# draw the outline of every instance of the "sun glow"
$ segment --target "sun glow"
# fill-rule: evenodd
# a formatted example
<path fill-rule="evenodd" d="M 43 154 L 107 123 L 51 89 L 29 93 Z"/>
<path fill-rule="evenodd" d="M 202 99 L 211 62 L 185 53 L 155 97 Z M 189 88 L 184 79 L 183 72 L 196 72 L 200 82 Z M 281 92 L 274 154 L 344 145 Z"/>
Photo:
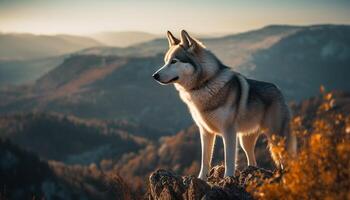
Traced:
<path fill-rule="evenodd" d="M 270 0 L 263 4 L 259 1 L 255 2 L 228 1 L 224 0 L 215 1 L 187 1 L 181 0 L 176 2 L 160 1 L 156 0 L 152 1 L 148 0 L 140 2 L 136 1 L 106 1 L 102 2 L 84 1 L 48 1 L 42 2 L 34 0 L 22 1 L 15 0 L 13 1 L 0 1 L 0 31 L 9 32 L 29 32 L 39 34 L 53 34 L 57 33 L 86 34 L 103 31 L 113 30 L 118 31 L 128 31 L 133 30 L 144 31 L 154 33 L 163 33 L 167 30 L 189 29 L 193 32 L 208 33 L 225 33 L 240 32 L 261 27 L 270 24 L 290 24 L 301 25 L 323 23 L 350 23 L 350 14 L 347 13 L 350 4 L 342 1 L 333 4 L 324 2 L 319 4 L 308 7 L 308 2 L 297 2 L 282 3 L 279 1 Z"/>

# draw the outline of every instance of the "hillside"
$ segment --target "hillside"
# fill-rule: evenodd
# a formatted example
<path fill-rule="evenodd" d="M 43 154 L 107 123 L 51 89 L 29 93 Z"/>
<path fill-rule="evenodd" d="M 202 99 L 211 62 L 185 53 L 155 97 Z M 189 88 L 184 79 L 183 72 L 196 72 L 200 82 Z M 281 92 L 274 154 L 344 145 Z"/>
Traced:
<path fill-rule="evenodd" d="M 66 56 L 55 56 L 53 57 L 36 59 L 32 60 L 16 60 L 0 61 L 0 85 L 13 85 L 30 84 L 62 63 Z"/>
<path fill-rule="evenodd" d="M 157 35 L 152 34 L 144 32 L 131 31 L 127 31 L 125 32 L 103 32 L 91 35 L 91 37 L 100 42 L 108 46 L 121 47 L 125 47 L 133 45 L 140 43 L 147 42 L 154 39 L 158 37 Z"/>
<path fill-rule="evenodd" d="M 50 57 L 55 56 L 59 56 L 65 54 L 70 53 L 86 48 L 96 46 L 101 46 L 102 44 L 90 38 L 80 36 L 62 35 L 38 35 L 28 34 L 6 33 L 0 33 L 0 61 L 13 60 L 26 60 Z"/>
<path fill-rule="evenodd" d="M 87 167 L 77 165 L 73 166 L 67 166 L 62 163 L 54 162 L 48 162 L 41 160 L 34 154 L 23 150 L 7 140 L 0 139 L 0 199 L 95 199 L 114 199 L 119 196 L 123 200 L 131 197 L 130 191 L 123 180 L 117 174 L 111 173 L 107 174 L 97 169 L 95 165 L 91 165 Z"/>
<path fill-rule="evenodd" d="M 8 139 L 22 148 L 35 153 L 43 159 L 60 161 L 69 164 L 76 164 L 89 165 L 92 163 L 98 163 L 105 159 L 119 157 L 123 154 L 129 152 L 135 152 L 141 149 L 151 142 L 147 139 L 137 135 L 141 132 L 146 136 L 154 133 L 157 137 L 157 132 L 151 130 L 146 127 L 140 127 L 124 122 L 113 122 L 93 120 L 88 121 L 73 117 L 57 114 L 29 113 L 25 114 L 6 115 L 0 117 L 0 138 Z"/>

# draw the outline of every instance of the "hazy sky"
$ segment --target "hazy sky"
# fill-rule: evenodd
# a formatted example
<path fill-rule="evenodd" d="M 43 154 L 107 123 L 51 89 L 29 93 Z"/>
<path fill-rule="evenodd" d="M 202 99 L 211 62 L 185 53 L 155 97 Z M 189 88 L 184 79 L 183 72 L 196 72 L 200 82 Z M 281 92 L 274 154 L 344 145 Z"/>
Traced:
<path fill-rule="evenodd" d="M 251 29 L 255 29 L 270 24 L 293 24 L 298 25 L 326 23 L 350 24 L 350 0 L 289 0 L 246 0 L 242 1 L 236 0 L 217 0 L 213 1 L 205 0 L 176 0 L 172 1 L 160 0 L 102 0 L 98 1 L 84 0 L 59 0 L 55 1 L 45 0 L 0 0 L 0 31 L 7 32 L 28 32 L 42 34 L 68 33 L 73 34 L 88 34 L 103 31 L 123 31 L 134 30 L 155 33 L 163 33 L 167 30 L 187 29 L 192 32 L 203 33 L 226 33 L 239 32 Z"/>

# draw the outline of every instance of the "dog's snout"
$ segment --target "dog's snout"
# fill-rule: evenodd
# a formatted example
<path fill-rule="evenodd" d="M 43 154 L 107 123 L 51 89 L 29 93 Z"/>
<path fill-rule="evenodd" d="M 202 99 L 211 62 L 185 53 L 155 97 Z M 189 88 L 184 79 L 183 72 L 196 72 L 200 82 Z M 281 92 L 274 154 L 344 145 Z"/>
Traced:
<path fill-rule="evenodd" d="M 153 73 L 153 78 L 158 81 L 160 77 L 161 76 L 157 73 L 155 73 L 154 75 Z"/>

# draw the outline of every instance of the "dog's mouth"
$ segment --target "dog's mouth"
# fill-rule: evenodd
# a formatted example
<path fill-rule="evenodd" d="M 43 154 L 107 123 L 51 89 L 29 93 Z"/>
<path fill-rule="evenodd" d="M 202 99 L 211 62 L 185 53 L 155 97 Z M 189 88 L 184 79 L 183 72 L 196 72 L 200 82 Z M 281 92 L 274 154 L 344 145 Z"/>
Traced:
<path fill-rule="evenodd" d="M 176 81 L 180 78 L 178 76 L 172 79 L 167 82 L 164 82 L 164 84 L 168 84 Z"/>

